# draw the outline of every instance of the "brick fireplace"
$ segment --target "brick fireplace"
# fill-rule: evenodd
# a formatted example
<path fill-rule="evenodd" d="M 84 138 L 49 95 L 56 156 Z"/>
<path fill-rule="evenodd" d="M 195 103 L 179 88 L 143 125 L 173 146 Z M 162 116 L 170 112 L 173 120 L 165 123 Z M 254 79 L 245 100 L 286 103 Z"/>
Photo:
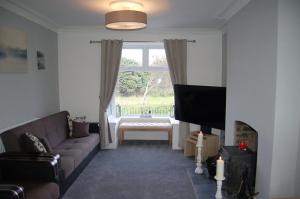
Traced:
<path fill-rule="evenodd" d="M 241 121 L 236 121 L 235 124 L 235 129 L 234 142 L 237 147 L 241 142 L 245 143 L 250 150 L 254 152 L 257 152 L 257 141 L 258 135 L 257 133 L 252 127 Z"/>

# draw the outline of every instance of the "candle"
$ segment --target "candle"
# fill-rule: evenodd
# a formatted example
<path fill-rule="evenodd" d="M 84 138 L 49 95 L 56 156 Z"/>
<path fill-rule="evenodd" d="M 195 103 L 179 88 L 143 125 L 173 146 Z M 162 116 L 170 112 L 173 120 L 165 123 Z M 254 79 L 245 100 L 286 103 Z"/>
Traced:
<path fill-rule="evenodd" d="M 217 179 L 221 179 L 224 178 L 224 160 L 222 160 L 221 155 L 220 157 L 217 161 L 217 165 L 216 176 Z"/>
<path fill-rule="evenodd" d="M 203 134 L 201 130 L 198 136 L 198 142 L 196 142 L 202 145 L 203 141 Z"/>

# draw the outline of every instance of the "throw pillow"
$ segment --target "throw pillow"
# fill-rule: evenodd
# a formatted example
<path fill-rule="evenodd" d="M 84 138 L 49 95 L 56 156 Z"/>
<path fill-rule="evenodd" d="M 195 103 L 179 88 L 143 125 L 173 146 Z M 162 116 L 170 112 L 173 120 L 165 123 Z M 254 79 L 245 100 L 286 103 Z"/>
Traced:
<path fill-rule="evenodd" d="M 89 136 L 89 123 L 83 122 L 79 122 L 73 121 L 72 124 L 73 128 L 72 137 L 77 138 Z"/>
<path fill-rule="evenodd" d="M 46 137 L 44 138 L 42 138 L 41 141 L 45 147 L 47 151 L 48 152 L 52 153 L 53 152 L 52 145 L 51 147 L 50 143 Z"/>
<path fill-rule="evenodd" d="M 73 128 L 72 123 L 72 118 L 68 115 L 67 117 L 68 121 L 69 133 L 69 137 L 72 137 Z"/>
<path fill-rule="evenodd" d="M 22 139 L 24 147 L 27 152 L 34 153 L 47 153 L 47 149 L 46 148 L 39 138 L 32 134 L 27 132 L 22 135 Z"/>
<path fill-rule="evenodd" d="M 73 137 L 73 123 L 72 123 L 73 121 L 78 122 L 85 122 L 86 120 L 86 116 L 77 117 L 73 118 L 70 118 L 72 117 L 68 115 L 67 117 L 68 121 L 69 131 L 69 137 Z"/>
<path fill-rule="evenodd" d="M 1 153 L 5 152 L 5 148 L 1 138 L 0 136 L 0 153 Z"/>

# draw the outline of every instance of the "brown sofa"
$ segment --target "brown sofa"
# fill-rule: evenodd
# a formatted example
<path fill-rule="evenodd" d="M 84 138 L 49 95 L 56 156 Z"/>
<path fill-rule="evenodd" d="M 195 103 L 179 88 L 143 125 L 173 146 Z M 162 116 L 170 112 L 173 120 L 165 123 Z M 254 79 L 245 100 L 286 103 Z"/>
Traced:
<path fill-rule="evenodd" d="M 22 146 L 21 137 L 22 134 L 29 132 L 40 138 L 47 138 L 54 154 L 60 154 L 60 168 L 61 168 L 59 184 L 60 191 L 62 195 L 73 182 L 92 158 L 96 154 L 100 148 L 99 144 L 100 144 L 99 128 L 97 123 L 90 123 L 90 136 L 79 138 L 69 138 L 69 131 L 67 116 L 70 114 L 66 111 L 63 111 L 49 116 L 23 125 L 9 130 L 1 134 L 2 141 L 7 152 L 25 152 Z M 41 184 L 44 189 L 46 187 Z"/>
<path fill-rule="evenodd" d="M 10 152 L 0 153 L 0 198 L 3 199 L 55 199 L 59 198 L 60 193 L 58 183 L 59 183 L 60 163 L 60 155 L 45 154 Z"/>

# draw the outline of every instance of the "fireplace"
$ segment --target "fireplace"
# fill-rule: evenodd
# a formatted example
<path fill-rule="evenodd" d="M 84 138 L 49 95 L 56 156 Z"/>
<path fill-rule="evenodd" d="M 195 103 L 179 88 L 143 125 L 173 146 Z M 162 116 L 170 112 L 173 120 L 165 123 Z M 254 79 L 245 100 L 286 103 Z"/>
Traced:
<path fill-rule="evenodd" d="M 236 121 L 235 124 L 235 145 L 237 146 L 242 142 L 246 144 L 248 148 L 249 149 L 253 152 L 257 152 L 257 132 L 250 126 L 245 123 L 240 121 Z"/>
<path fill-rule="evenodd" d="M 254 195 L 255 187 L 256 168 L 257 154 L 257 141 L 258 136 L 256 131 L 250 126 L 245 123 L 240 121 L 235 121 L 235 135 L 234 146 L 222 146 L 222 156 L 225 162 L 225 169 L 224 176 L 225 174 L 224 188 L 230 196 L 234 196 L 241 199 L 246 198 L 252 198 L 249 196 Z M 241 142 L 247 145 L 246 150 L 241 150 L 239 146 Z"/>

